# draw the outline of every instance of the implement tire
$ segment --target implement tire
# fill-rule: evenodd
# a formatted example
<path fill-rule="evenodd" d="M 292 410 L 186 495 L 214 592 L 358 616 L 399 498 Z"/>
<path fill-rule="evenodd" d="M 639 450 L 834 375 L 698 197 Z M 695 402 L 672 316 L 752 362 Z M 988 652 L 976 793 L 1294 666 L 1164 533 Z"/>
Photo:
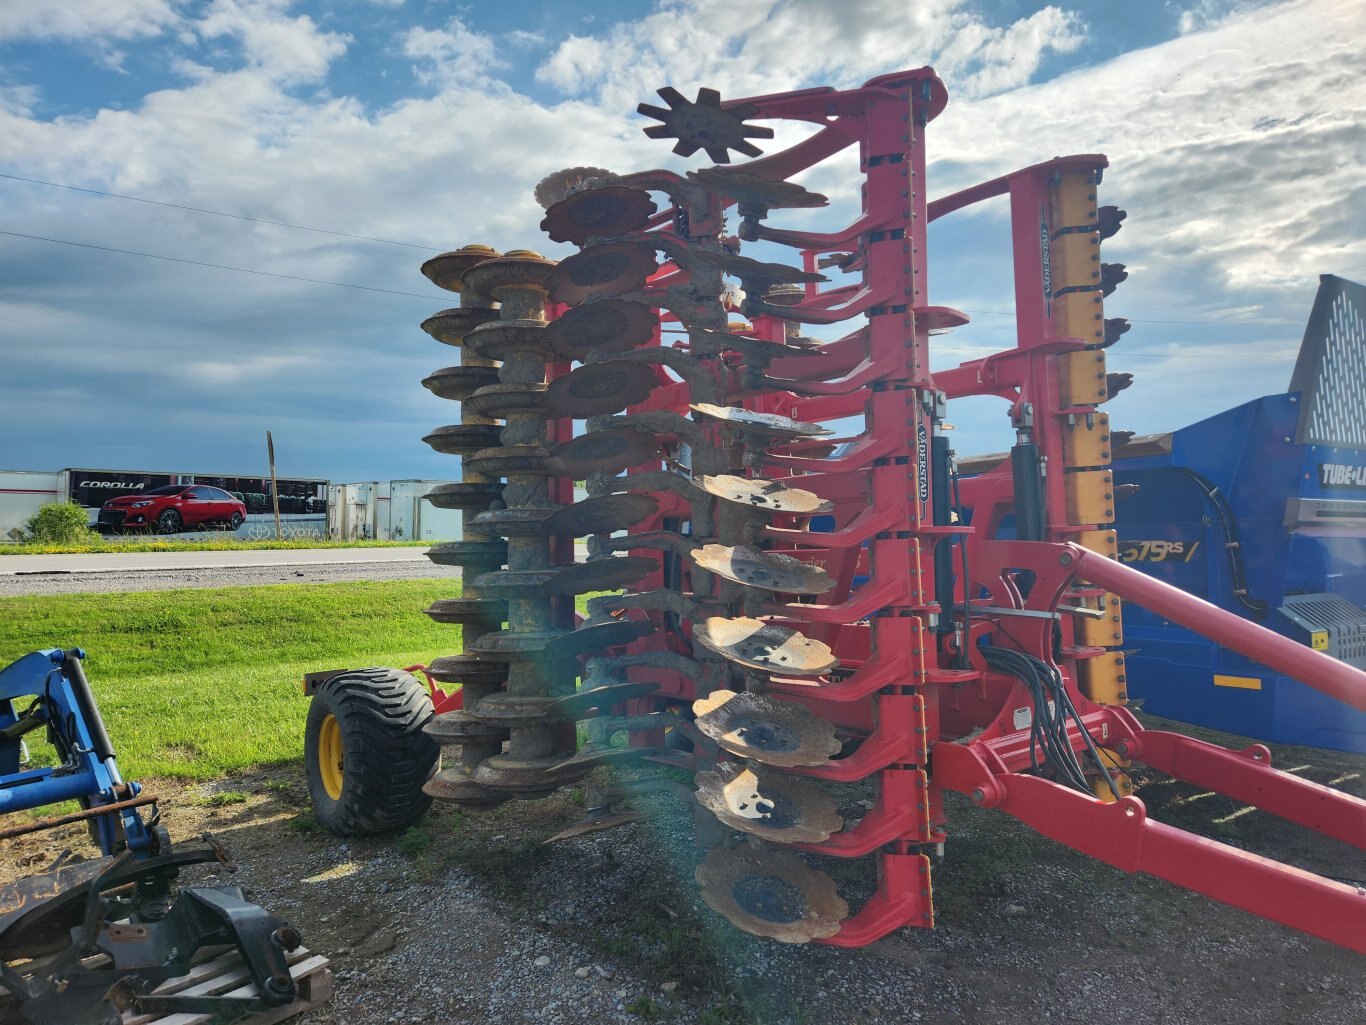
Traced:
<path fill-rule="evenodd" d="M 426 688 L 410 673 L 386 667 L 349 671 L 325 681 L 314 693 L 306 720 L 305 741 L 305 768 L 314 813 L 321 824 L 338 836 L 357 837 L 400 831 L 420 819 L 432 802 L 421 790 L 436 769 L 440 746 L 421 730 L 434 713 Z"/>

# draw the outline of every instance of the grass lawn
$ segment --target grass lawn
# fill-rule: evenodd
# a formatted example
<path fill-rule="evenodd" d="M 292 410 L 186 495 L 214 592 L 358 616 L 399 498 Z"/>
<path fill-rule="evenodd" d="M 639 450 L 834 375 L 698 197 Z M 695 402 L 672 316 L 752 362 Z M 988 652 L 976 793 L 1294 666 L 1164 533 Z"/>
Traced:
<path fill-rule="evenodd" d="M 459 580 L 421 580 L 0 598 L 0 667 L 35 649 L 80 646 L 87 652 L 86 669 L 127 779 L 161 776 L 211 777 L 235 768 L 300 759 L 307 702 L 301 692 L 302 673 L 321 669 L 413 665 L 460 650 L 459 627 L 434 623 L 421 612 L 435 599 L 459 596 Z M 34 749 L 46 747 L 38 734 Z"/>
<path fill-rule="evenodd" d="M 172 538 L 157 539 L 150 536 L 139 540 L 115 540 L 101 539 L 77 543 L 55 543 L 37 542 L 0 544 L 0 556 L 43 554 L 135 553 L 177 551 L 224 551 L 395 547 L 430 546 L 432 541 L 334 540 L 307 539 L 295 540 L 243 540 L 235 537 L 207 540 L 176 540 Z"/>

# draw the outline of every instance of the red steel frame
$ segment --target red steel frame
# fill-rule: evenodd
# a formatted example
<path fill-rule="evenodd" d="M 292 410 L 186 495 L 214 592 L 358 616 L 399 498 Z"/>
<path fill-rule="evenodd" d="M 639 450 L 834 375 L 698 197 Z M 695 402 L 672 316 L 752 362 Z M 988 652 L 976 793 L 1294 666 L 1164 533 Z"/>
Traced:
<path fill-rule="evenodd" d="M 947 98 L 930 68 L 880 77 L 853 91 L 820 89 L 731 101 L 755 105 L 758 117 L 806 120 L 821 126 L 809 140 L 743 166 L 745 173 L 782 180 L 856 144 L 865 181 L 863 213 L 844 231 L 822 234 L 759 227 L 757 238 L 799 249 L 809 271 L 822 253 L 853 251 L 859 283 L 807 293 L 787 312 L 751 303 L 753 337 L 780 338 L 784 320 L 825 324 L 866 317 L 866 323 L 814 357 L 795 355 L 774 360 L 758 383 L 735 366 L 724 383 L 730 403 L 819 423 L 864 413 L 868 428 L 842 457 L 816 457 L 797 445 L 767 461 L 766 476 L 794 475 L 797 485 L 834 503 L 834 530 L 814 533 L 804 519 L 782 517 L 767 531 L 772 547 L 822 565 L 838 581 L 826 604 L 768 605 L 768 615 L 834 647 L 841 670 L 813 685 L 774 680 L 769 692 L 804 705 L 862 743 L 853 755 L 797 773 L 837 782 L 876 778 L 879 800 L 856 826 L 801 849 L 836 857 L 877 856 L 879 891 L 825 943 L 862 946 L 901 926 L 934 924 L 930 852 L 947 837 L 941 795 L 948 788 L 1024 821 L 1050 837 L 1124 870 L 1147 872 L 1366 954 L 1366 893 L 1154 822 L 1138 798 L 1102 799 L 1029 774 L 1028 730 L 1018 729 L 1009 712 L 1031 702 L 1022 682 L 989 670 L 975 646 L 981 640 L 1027 652 L 1059 670 L 1091 739 L 1121 767 L 1137 760 L 1366 850 L 1366 802 L 1272 769 L 1265 747 L 1234 752 L 1174 734 L 1144 730 L 1116 694 L 1083 683 L 1089 663 L 1123 658 L 1110 646 L 1087 643 L 1083 620 L 1062 610 L 1112 595 L 1138 602 L 1350 704 L 1366 708 L 1366 675 L 1154 581 L 1082 545 L 1104 547 L 1105 519 L 1071 522 L 1068 469 L 1104 475 L 1103 465 L 1075 465 L 1072 430 L 1093 430 L 1099 403 L 1069 395 L 1069 355 L 1099 352 L 1099 328 L 1081 337 L 1075 325 L 1099 314 L 1100 273 L 1083 287 L 1053 279 L 1065 255 L 1099 243 L 1094 222 L 1064 222 L 1093 195 L 1106 161 L 1099 155 L 1064 156 L 932 202 L 927 201 L 925 130 Z M 1010 200 L 1018 347 L 931 376 L 929 330 L 968 323 L 964 314 L 928 304 L 926 229 L 930 221 L 999 195 Z M 1043 479 L 1043 541 L 993 540 L 1015 499 L 1008 471 L 962 482 L 963 506 L 973 512 L 972 526 L 934 523 L 926 440 L 935 437 L 947 398 L 993 394 L 1006 400 L 1050 469 Z M 935 549 L 962 537 L 968 547 L 973 578 L 955 580 L 955 603 L 972 598 L 972 626 L 961 638 L 936 629 L 952 611 L 936 604 Z M 656 695 L 630 703 L 631 714 L 687 705 L 700 683 L 677 671 L 633 665 L 629 678 L 658 683 Z M 656 620 L 660 629 L 627 650 L 689 652 L 687 631 L 670 631 L 658 613 L 635 612 Z M 691 514 L 678 493 L 654 491 L 661 510 L 639 533 L 674 529 Z M 667 408 L 687 413 L 688 387 L 673 382 L 631 413 Z M 695 234 L 720 222 L 712 200 L 685 209 Z M 672 210 L 655 217 L 640 238 L 660 237 L 676 220 Z M 660 759 L 693 767 L 707 764 L 701 748 L 694 756 L 673 752 Z M 653 279 L 686 280 L 677 262 Z M 658 745 L 660 734 L 638 734 L 632 743 Z M 663 587 L 662 569 L 639 589 Z M 654 463 L 629 470 L 631 476 L 660 471 Z M 1069 736 L 1078 752 L 1084 741 L 1075 726 Z M 572 501 L 566 481 L 555 501 Z"/>

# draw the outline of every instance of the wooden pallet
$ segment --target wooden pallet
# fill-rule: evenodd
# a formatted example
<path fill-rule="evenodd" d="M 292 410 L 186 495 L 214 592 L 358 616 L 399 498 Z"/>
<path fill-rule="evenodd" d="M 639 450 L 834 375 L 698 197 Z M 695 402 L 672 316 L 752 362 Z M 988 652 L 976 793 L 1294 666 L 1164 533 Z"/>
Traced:
<path fill-rule="evenodd" d="M 226 995 L 238 997 L 257 995 L 257 990 L 236 949 L 231 948 L 193 967 L 188 974 L 168 980 L 152 991 L 159 995 L 176 993 L 199 996 Z M 332 998 L 333 986 L 327 958 L 300 947 L 287 955 L 291 974 L 298 988 L 298 998 L 290 1004 L 266 1010 L 239 1020 L 237 1025 L 273 1025 L 293 1016 L 320 1006 Z M 124 1012 L 121 1025 L 202 1025 L 210 1020 L 211 1015 L 198 1013 L 178 1013 L 161 1016 Z"/>

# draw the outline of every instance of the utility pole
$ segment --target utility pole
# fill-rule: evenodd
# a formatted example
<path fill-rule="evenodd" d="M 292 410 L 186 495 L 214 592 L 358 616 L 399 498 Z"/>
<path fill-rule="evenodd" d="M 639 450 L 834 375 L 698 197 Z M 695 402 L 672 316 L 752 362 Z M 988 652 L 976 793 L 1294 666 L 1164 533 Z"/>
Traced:
<path fill-rule="evenodd" d="M 271 432 L 267 430 L 266 435 L 271 483 L 271 495 L 273 508 L 275 529 L 275 538 L 278 542 L 281 538 L 281 530 L 278 488 L 276 479 L 275 454 Z"/>

